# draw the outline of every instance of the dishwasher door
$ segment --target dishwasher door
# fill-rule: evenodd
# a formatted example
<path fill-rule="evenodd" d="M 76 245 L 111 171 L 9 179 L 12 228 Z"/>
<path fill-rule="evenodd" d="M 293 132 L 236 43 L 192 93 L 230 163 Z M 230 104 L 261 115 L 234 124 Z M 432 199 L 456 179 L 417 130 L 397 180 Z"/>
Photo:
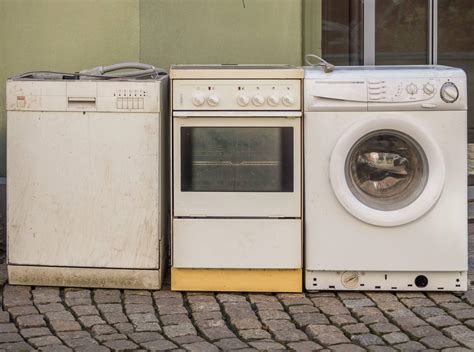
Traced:
<path fill-rule="evenodd" d="M 8 201 L 7 219 L 8 239 L 8 264 L 21 265 L 108 268 L 153 269 L 159 268 L 159 181 L 159 113 L 65 112 L 8 111 L 7 145 Z"/>

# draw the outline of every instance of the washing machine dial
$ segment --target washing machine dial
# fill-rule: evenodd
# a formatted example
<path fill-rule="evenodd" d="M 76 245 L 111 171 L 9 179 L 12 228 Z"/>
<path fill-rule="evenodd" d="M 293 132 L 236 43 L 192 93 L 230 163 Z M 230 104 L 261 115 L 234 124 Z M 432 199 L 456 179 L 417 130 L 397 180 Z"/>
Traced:
<path fill-rule="evenodd" d="M 430 95 L 434 93 L 435 91 L 435 87 L 430 83 L 426 83 L 423 87 L 423 92 L 428 95 Z"/>
<path fill-rule="evenodd" d="M 271 106 L 275 106 L 279 105 L 280 101 L 279 97 L 275 96 L 276 95 L 272 95 L 267 98 L 268 105 L 269 104 Z"/>
<path fill-rule="evenodd" d="M 204 104 L 205 100 L 205 98 L 203 94 L 197 93 L 192 96 L 192 101 L 193 105 L 198 106 L 202 106 Z"/>
<path fill-rule="evenodd" d="M 219 97 L 215 95 L 212 95 L 208 97 L 207 100 L 208 105 L 211 105 L 209 106 L 214 107 L 218 105 L 220 101 Z"/>
<path fill-rule="evenodd" d="M 443 101 L 447 103 L 453 103 L 457 100 L 459 96 L 459 92 L 458 89 L 454 83 L 450 82 L 447 82 L 442 85 L 440 92 L 440 95 Z"/>
<path fill-rule="evenodd" d="M 264 104 L 265 100 L 265 98 L 263 96 L 259 95 L 255 95 L 252 99 L 252 101 L 253 105 L 258 106 L 262 106 Z"/>
<path fill-rule="evenodd" d="M 417 93 L 418 91 L 418 87 L 413 83 L 409 83 L 411 84 L 407 85 L 406 90 L 410 95 L 413 95 Z"/>
<path fill-rule="evenodd" d="M 283 95 L 282 101 L 285 106 L 290 106 L 294 104 L 295 103 L 295 99 L 290 95 L 285 95 L 284 97 Z"/>
<path fill-rule="evenodd" d="M 248 105 L 250 101 L 250 99 L 247 95 L 243 94 L 241 94 L 237 97 L 237 101 L 238 105 L 239 105 L 243 107 Z"/>

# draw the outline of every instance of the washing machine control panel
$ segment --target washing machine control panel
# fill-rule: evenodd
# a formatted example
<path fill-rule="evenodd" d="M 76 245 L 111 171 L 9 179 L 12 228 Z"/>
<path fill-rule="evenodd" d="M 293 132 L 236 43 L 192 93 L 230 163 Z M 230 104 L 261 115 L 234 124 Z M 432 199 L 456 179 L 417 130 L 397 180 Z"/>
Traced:
<path fill-rule="evenodd" d="M 433 78 L 429 78 L 423 79 L 415 78 L 406 80 L 389 79 L 371 79 L 367 81 L 368 95 L 368 100 L 375 102 L 409 102 L 429 100 L 434 97 L 439 90 L 439 82 Z"/>
<path fill-rule="evenodd" d="M 292 111 L 301 109 L 301 80 L 297 79 L 283 79 L 253 80 L 249 79 L 229 80 L 222 80 L 175 80 L 173 86 L 173 110 L 288 110 Z"/>

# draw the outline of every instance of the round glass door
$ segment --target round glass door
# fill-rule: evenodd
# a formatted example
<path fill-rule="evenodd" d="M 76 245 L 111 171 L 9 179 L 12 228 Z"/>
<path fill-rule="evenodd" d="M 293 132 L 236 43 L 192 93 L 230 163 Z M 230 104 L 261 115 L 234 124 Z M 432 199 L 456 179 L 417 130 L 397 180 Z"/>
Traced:
<path fill-rule="evenodd" d="M 366 118 L 349 127 L 338 139 L 330 158 L 330 179 L 333 191 L 341 205 L 353 216 L 369 224 L 380 226 L 399 226 L 420 218 L 435 205 L 444 187 L 445 171 L 445 164 L 442 151 L 430 134 L 425 132 L 422 126 L 408 120 L 416 120 L 414 116 L 403 118 L 383 117 L 378 114 L 376 118 Z"/>
<path fill-rule="evenodd" d="M 392 130 L 379 130 L 370 133 L 356 142 L 349 152 L 346 161 L 346 180 L 353 195 L 361 202 L 371 208 L 385 211 L 396 210 L 406 207 L 419 197 L 426 185 L 429 169 L 426 155 L 418 143 L 406 134 Z"/>

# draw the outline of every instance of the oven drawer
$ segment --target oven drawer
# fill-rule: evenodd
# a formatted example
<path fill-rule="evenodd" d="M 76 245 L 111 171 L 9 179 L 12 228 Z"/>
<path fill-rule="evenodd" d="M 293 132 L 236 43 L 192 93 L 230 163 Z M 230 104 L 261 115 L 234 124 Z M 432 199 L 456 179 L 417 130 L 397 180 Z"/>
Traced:
<path fill-rule="evenodd" d="M 302 262 L 302 228 L 300 219 L 175 219 L 173 223 L 173 266 L 177 268 L 233 268 L 244 269 L 290 269 L 301 268 Z"/>

